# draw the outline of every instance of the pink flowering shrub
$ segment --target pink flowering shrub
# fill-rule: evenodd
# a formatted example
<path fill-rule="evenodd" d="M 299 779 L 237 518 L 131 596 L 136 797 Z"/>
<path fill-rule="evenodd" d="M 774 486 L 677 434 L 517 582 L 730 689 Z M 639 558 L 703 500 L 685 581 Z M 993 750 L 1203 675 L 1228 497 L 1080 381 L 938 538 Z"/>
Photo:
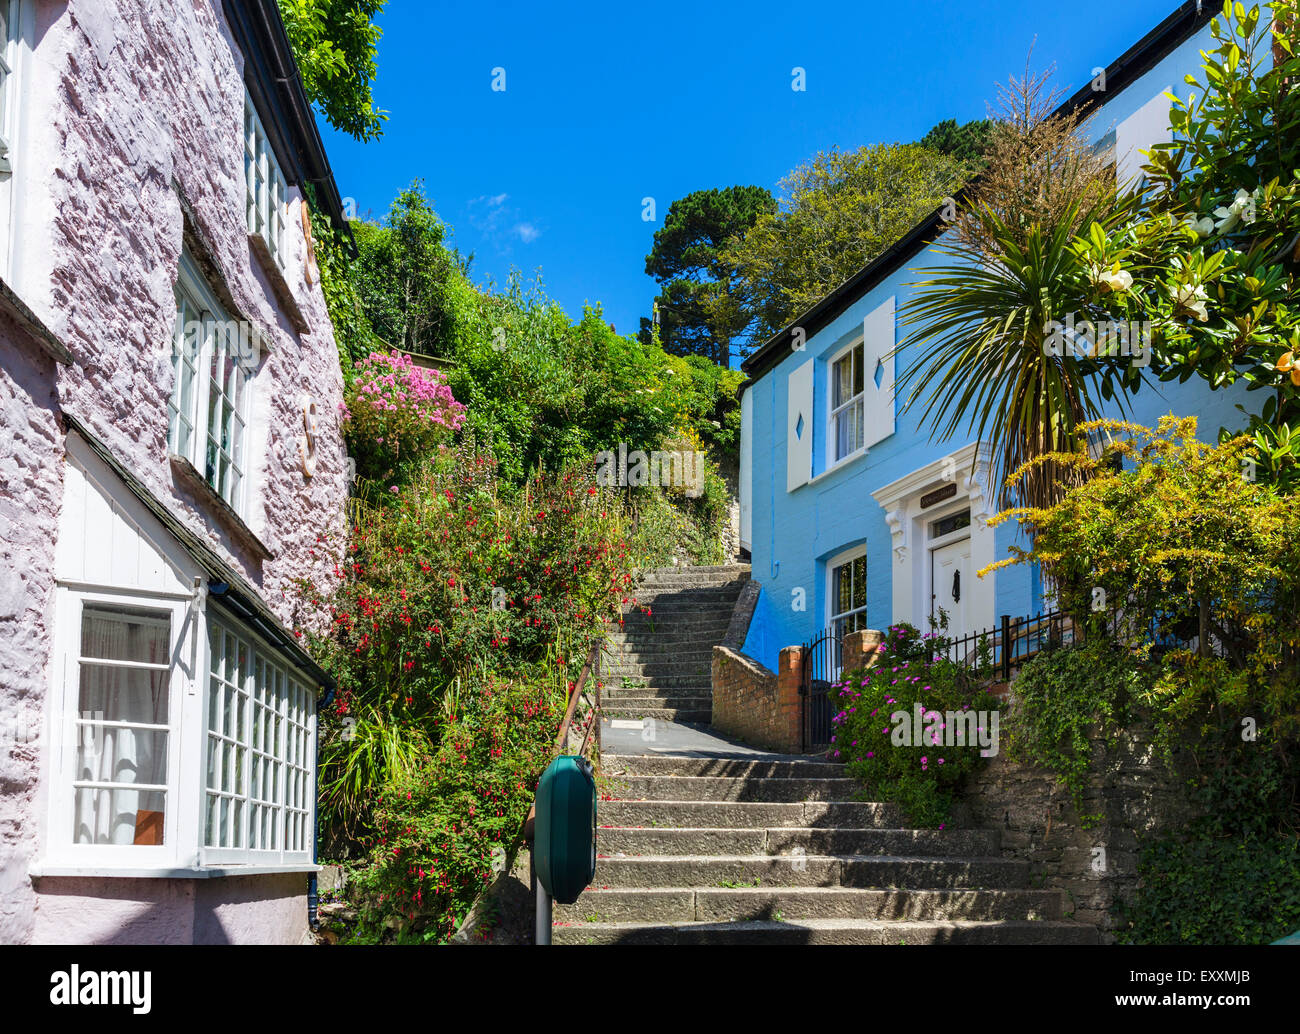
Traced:
<path fill-rule="evenodd" d="M 410 461 L 418 459 L 449 439 L 464 423 L 466 407 L 455 399 L 443 373 L 418 366 L 405 353 L 373 353 L 355 364 L 355 377 L 346 392 L 343 410 L 345 432 L 360 475 L 378 481 L 400 481 L 400 472 Z"/>
<path fill-rule="evenodd" d="M 946 658 L 947 641 L 934 633 L 921 634 L 911 625 L 892 626 L 882 643 L 873 666 L 846 672 L 829 690 L 833 709 L 831 759 L 845 762 L 848 773 L 860 781 L 870 799 L 898 802 L 915 825 L 941 828 L 949 819 L 954 790 L 981 762 L 982 740 L 989 743 L 988 750 L 998 752 L 1005 748 L 1000 711 L 1002 703 L 981 689 L 970 671 Z"/>

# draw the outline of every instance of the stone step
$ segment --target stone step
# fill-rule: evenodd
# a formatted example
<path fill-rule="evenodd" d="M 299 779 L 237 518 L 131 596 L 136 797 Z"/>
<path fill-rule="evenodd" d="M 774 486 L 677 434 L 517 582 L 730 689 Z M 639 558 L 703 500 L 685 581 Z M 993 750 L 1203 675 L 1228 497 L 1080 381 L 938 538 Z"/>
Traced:
<path fill-rule="evenodd" d="M 653 609 L 650 614 L 635 612 L 623 615 L 623 629 L 638 629 L 654 627 L 658 631 L 673 629 L 692 629 L 700 627 L 712 628 L 721 625 L 725 631 L 730 622 L 730 611 L 713 604 L 702 605 L 682 608 L 672 611 Z"/>
<path fill-rule="evenodd" d="M 653 653 L 668 656 L 685 653 L 705 654 L 711 659 L 713 646 L 722 642 L 726 634 L 726 628 L 692 628 L 688 631 L 671 632 L 662 627 L 658 629 L 634 629 L 626 633 L 616 633 L 610 637 L 611 649 L 626 655 L 630 653 L 637 655 L 638 662 L 653 659 Z"/>
<path fill-rule="evenodd" d="M 602 709 L 614 707 L 625 709 L 641 708 L 712 709 L 712 700 L 710 694 L 655 693 L 631 689 L 621 690 L 602 690 Z"/>
<path fill-rule="evenodd" d="M 710 725 L 712 718 L 712 706 L 697 708 L 655 707 L 628 707 L 618 703 L 602 706 L 602 716 L 609 719 L 630 720 L 652 719 L 667 722 L 703 725 Z"/>
<path fill-rule="evenodd" d="M 700 657 L 692 660 L 679 660 L 659 659 L 642 661 L 629 659 L 610 660 L 602 666 L 602 678 L 627 677 L 639 677 L 651 679 L 659 677 L 688 676 L 701 676 L 707 679 L 711 677 L 711 656 L 700 650 Z"/>
<path fill-rule="evenodd" d="M 652 688 L 661 691 L 677 690 L 683 692 L 691 691 L 711 693 L 711 680 L 706 676 L 661 676 L 652 678 L 639 676 L 619 676 L 615 675 L 603 680 L 608 687 L 618 689 L 629 689 L 646 690 Z"/>
<path fill-rule="evenodd" d="M 844 765 L 817 759 L 751 759 L 743 757 L 694 757 L 688 756 L 604 754 L 601 758 L 602 770 L 606 775 L 652 775 L 801 778 L 844 778 Z"/>
<path fill-rule="evenodd" d="M 857 781 L 847 778 L 787 778 L 688 776 L 670 776 L 618 776 L 611 780 L 611 796 L 629 800 L 705 801 L 714 800 L 780 802 L 798 802 L 814 800 L 848 801 L 858 789 Z M 646 717 L 661 717 L 648 713 Z M 605 710 L 608 716 L 613 710 Z"/>
<path fill-rule="evenodd" d="M 651 801 L 603 800 L 598 803 L 597 823 L 627 827 L 642 826 L 656 828 L 698 828 L 809 827 L 896 828 L 904 821 L 901 809 L 893 803 L 826 801 L 786 802 L 685 801 L 655 800 Z"/>
<path fill-rule="evenodd" d="M 1029 871 L 1027 861 L 987 857 L 969 858 L 944 857 L 841 855 L 828 856 L 686 855 L 652 855 L 633 857 L 606 857 L 599 850 L 593 887 L 621 888 L 676 887 L 711 888 L 809 886 L 835 886 L 880 889 L 1027 889 Z"/>
<path fill-rule="evenodd" d="M 630 663 L 638 665 L 658 665 L 668 663 L 695 664 L 711 665 L 714 642 L 702 642 L 697 645 L 674 643 L 662 638 L 652 638 L 645 642 L 611 642 L 603 657 L 602 670 L 623 663 Z"/>
<path fill-rule="evenodd" d="M 667 583 L 685 579 L 714 579 L 721 582 L 730 581 L 746 581 L 752 573 L 750 565 L 745 564 L 726 565 L 675 566 L 653 569 L 644 573 L 638 581 L 638 585 Z"/>
<path fill-rule="evenodd" d="M 597 835 L 598 852 L 607 856 L 728 855 L 766 855 L 790 857 L 793 865 L 802 856 L 854 855 L 863 856 L 973 857 L 997 854 L 1000 844 L 998 832 L 989 830 L 874 829 L 785 827 L 739 829 L 731 828 L 687 828 L 601 827 Z"/>
<path fill-rule="evenodd" d="M 640 599 L 638 608 L 629 610 L 625 617 L 633 615 L 639 616 L 687 618 L 699 614 L 713 614 L 725 610 L 729 619 L 731 610 L 739 593 L 726 592 L 707 595 L 695 595 L 679 594 L 657 596 L 650 605 L 650 614 L 646 616 L 641 608 L 648 602 Z"/>
<path fill-rule="evenodd" d="M 1064 921 L 1000 921 L 988 922 L 944 921 L 892 922 L 833 918 L 790 921 L 757 920 L 738 923 L 629 924 L 579 923 L 554 927 L 553 944 L 643 944 L 666 945 L 707 944 L 717 945 L 776 944 L 891 945 L 922 944 L 1015 945 L 1097 944 L 1097 929 L 1084 924 Z"/>
<path fill-rule="evenodd" d="M 741 888 L 593 888 L 583 892 L 578 901 L 569 905 L 555 905 L 554 919 L 574 923 L 590 921 L 612 924 L 651 923 L 770 921 L 779 913 L 786 920 L 832 918 L 900 922 L 947 920 L 984 921 L 1017 920 L 1060 920 L 1063 912 L 1062 892 L 1055 890 L 889 890 L 831 887 Z"/>

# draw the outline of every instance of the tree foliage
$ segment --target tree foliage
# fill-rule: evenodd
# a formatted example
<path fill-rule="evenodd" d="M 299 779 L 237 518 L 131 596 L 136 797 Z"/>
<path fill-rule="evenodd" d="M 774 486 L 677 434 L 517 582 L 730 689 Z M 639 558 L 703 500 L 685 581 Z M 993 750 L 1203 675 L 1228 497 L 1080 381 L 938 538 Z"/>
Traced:
<path fill-rule="evenodd" d="M 1114 191 L 1114 176 L 1109 155 L 1095 150 L 1086 133 L 1089 121 L 1081 109 L 1059 111 L 1063 91 L 1049 87 L 1052 69 L 1035 76 L 1027 69 L 1022 77 L 1012 77 L 998 88 L 994 118 L 988 123 L 984 168 L 966 191 L 970 203 L 959 212 L 951 236 L 997 262 L 1006 239 L 1023 249 L 1033 228 L 1052 233 L 1058 228 L 1077 233 Z M 983 216 L 985 210 L 998 217 L 996 231 Z"/>
<path fill-rule="evenodd" d="M 849 151 L 823 151 L 783 180 L 779 210 L 761 214 L 751 229 L 724 247 L 720 256 L 732 289 L 725 295 L 711 297 L 706 305 L 717 326 L 743 326 L 748 344 L 758 344 L 823 298 L 904 235 L 959 187 L 968 173 L 962 161 L 915 144 L 881 145 Z"/>
<path fill-rule="evenodd" d="M 1227 4 L 1211 24 L 1218 46 L 1205 52 L 1201 75 L 1186 77 L 1193 93 L 1173 100 L 1170 118 L 1174 138 L 1151 149 L 1139 218 L 1090 240 L 1084 257 L 1094 268 L 1130 274 L 1133 282 L 1124 293 L 1153 323 L 1156 364 L 1165 379 L 1199 377 L 1218 390 L 1241 380 L 1264 397 L 1248 414 L 1261 474 L 1290 487 L 1300 483 L 1300 344 L 1300 180 L 1300 62 L 1296 55 L 1294 29 L 1274 33 L 1274 25 L 1296 24 L 1297 0 L 1281 0 L 1264 8 Z"/>
<path fill-rule="evenodd" d="M 758 186 L 734 186 L 726 189 L 699 190 L 673 202 L 655 235 L 651 252 L 646 257 L 645 272 L 660 283 L 662 290 L 656 298 L 660 343 L 668 353 L 683 355 L 701 355 L 722 366 L 729 362 L 731 340 L 744 328 L 734 320 L 717 326 L 710 317 L 710 301 L 729 291 L 727 272 L 718 255 L 730 239 L 746 232 L 762 214 L 775 212 L 776 204 L 769 191 Z M 650 332 L 649 321 L 643 320 L 643 338 Z"/>
<path fill-rule="evenodd" d="M 363 142 L 380 137 L 387 114 L 375 107 L 372 90 L 377 71 L 375 56 L 381 30 L 373 21 L 383 9 L 385 0 L 279 0 L 279 7 L 308 99 L 318 106 L 331 126 Z"/>
<path fill-rule="evenodd" d="M 974 172 L 983 167 L 993 125 L 990 119 L 973 120 L 960 124 L 950 118 L 939 122 L 926 133 L 919 142 L 921 146 L 953 157 L 967 164 Z"/>
<path fill-rule="evenodd" d="M 445 356 L 451 329 L 453 281 L 465 265 L 457 253 L 448 247 L 448 231 L 427 200 L 419 180 L 397 195 L 383 224 L 358 220 L 351 223 L 359 254 L 352 277 L 373 331 L 381 340 L 410 352 L 434 356 Z"/>

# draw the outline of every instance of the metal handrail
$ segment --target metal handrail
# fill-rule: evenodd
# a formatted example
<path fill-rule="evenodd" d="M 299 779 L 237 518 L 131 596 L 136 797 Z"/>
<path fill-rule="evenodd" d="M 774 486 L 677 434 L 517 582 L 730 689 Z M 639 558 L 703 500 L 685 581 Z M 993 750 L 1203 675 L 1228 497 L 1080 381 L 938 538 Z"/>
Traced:
<path fill-rule="evenodd" d="M 603 648 L 603 641 L 597 641 L 591 648 L 569 699 L 565 714 L 551 752 L 558 755 L 566 744 L 579 699 L 583 694 L 585 685 L 594 666 L 598 668 L 600 653 Z M 532 844 L 535 812 L 535 804 L 530 809 L 523 828 L 523 838 L 526 843 Z M 597 742 L 599 743 L 600 684 L 598 676 L 597 683 L 595 705 L 592 712 L 592 724 L 597 726 Z M 592 729 L 589 725 L 578 754 L 584 753 Z"/>

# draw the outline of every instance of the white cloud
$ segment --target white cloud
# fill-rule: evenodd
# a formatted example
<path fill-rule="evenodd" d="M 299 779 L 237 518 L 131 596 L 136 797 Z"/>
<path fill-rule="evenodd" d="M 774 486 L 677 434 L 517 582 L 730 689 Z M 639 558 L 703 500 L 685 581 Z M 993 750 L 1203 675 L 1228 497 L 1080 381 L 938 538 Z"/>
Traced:
<path fill-rule="evenodd" d="M 497 253 L 509 256 L 512 244 L 517 241 L 528 245 L 538 239 L 543 232 L 535 222 L 520 218 L 522 214 L 516 207 L 507 204 L 510 195 L 505 191 L 494 195 L 481 195 L 468 201 L 466 205 L 469 223 Z"/>

